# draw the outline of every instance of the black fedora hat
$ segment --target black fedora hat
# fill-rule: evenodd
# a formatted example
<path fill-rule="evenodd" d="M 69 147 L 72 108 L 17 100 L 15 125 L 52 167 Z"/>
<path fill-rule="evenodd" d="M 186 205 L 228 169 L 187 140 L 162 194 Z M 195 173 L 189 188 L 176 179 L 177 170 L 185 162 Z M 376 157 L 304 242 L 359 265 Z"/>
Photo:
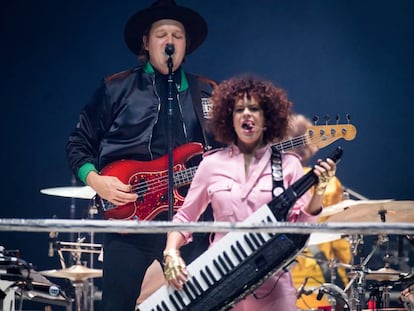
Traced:
<path fill-rule="evenodd" d="M 196 12 L 188 8 L 176 5 L 175 0 L 158 0 L 149 7 L 137 12 L 129 18 L 125 26 L 124 33 L 124 39 L 128 47 L 134 54 L 138 55 L 142 48 L 142 39 L 144 32 L 148 30 L 153 23 L 162 19 L 170 19 L 179 21 L 184 25 L 189 41 L 187 44 L 187 54 L 189 54 L 199 47 L 206 37 L 208 32 L 207 24 L 203 17 Z"/>

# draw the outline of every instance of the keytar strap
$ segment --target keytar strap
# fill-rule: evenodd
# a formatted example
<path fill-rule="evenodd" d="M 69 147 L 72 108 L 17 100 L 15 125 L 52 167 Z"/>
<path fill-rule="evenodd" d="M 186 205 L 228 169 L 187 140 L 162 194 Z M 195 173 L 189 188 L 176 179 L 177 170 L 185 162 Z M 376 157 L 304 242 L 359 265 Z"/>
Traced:
<path fill-rule="evenodd" d="M 273 183 L 272 194 L 273 198 L 279 197 L 278 196 L 282 193 L 283 193 L 285 189 L 283 183 L 282 161 L 281 153 L 277 149 L 275 145 L 271 145 L 272 152 L 271 159 L 271 163 L 272 179 Z"/>

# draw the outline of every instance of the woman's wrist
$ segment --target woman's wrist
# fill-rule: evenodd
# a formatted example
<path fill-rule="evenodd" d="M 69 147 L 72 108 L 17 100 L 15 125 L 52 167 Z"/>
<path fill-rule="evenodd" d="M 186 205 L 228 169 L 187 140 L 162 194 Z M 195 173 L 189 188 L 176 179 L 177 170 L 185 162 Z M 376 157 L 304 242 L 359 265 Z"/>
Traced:
<path fill-rule="evenodd" d="M 180 256 L 180 251 L 178 249 L 172 248 L 170 248 L 163 251 L 163 256 L 164 258 L 168 256 L 172 257 L 176 256 Z"/>

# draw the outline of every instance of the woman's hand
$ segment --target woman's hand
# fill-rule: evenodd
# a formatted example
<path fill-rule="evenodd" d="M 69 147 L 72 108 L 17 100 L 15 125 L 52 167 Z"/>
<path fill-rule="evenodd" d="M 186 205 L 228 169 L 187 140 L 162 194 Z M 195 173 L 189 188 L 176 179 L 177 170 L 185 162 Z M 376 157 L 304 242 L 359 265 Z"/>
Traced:
<path fill-rule="evenodd" d="M 187 278 L 188 274 L 187 275 L 186 265 L 180 254 L 179 250 L 174 249 L 170 249 L 163 252 L 164 274 L 165 278 L 169 285 L 174 287 L 177 289 L 182 289 L 183 285 L 187 282 Z"/>
<path fill-rule="evenodd" d="M 335 176 L 336 170 L 336 166 L 335 162 L 328 158 L 325 162 L 320 159 L 318 160 L 316 165 L 314 167 L 314 172 L 318 177 L 319 180 L 315 188 L 315 192 L 319 195 L 323 195 L 327 187 L 330 180 Z"/>

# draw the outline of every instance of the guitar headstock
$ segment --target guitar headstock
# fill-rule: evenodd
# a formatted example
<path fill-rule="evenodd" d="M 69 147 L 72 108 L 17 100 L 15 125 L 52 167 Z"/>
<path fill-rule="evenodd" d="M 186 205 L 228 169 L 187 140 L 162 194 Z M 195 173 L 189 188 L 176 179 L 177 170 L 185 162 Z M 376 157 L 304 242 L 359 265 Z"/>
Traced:
<path fill-rule="evenodd" d="M 315 145 L 319 148 L 322 148 L 330 144 L 339 139 L 352 140 L 356 137 L 356 127 L 351 124 L 339 124 L 331 125 L 325 124 L 327 125 L 317 125 L 309 126 L 305 135 L 307 136 L 308 143 Z"/>

